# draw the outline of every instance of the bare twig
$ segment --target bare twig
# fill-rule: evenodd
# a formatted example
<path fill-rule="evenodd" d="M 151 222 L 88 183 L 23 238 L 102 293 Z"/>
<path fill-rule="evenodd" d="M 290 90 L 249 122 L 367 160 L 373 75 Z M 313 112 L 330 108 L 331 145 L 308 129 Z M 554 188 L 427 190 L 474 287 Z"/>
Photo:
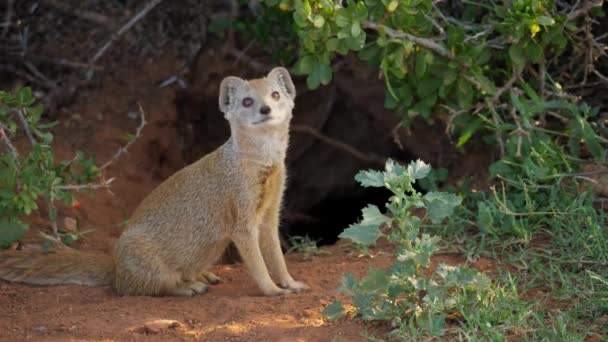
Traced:
<path fill-rule="evenodd" d="M 607 83 L 608 83 L 608 77 L 607 77 L 598 71 L 594 68 L 593 68 L 592 72 L 600 79 L 604 82 Z"/>
<path fill-rule="evenodd" d="M 105 26 L 111 29 L 115 28 L 118 25 L 115 21 L 101 14 L 89 11 L 76 8 L 70 4 L 64 2 L 59 0 L 44 0 L 44 4 L 45 3 L 51 6 L 60 11 L 74 16 L 86 21 Z"/>
<path fill-rule="evenodd" d="M 292 131 L 296 132 L 305 133 L 311 135 L 319 140 L 324 143 L 340 150 L 347 153 L 357 159 L 363 162 L 373 164 L 377 164 L 384 165 L 385 161 L 384 158 L 374 155 L 364 153 L 360 151 L 354 147 L 346 143 L 330 137 L 320 132 L 312 127 L 304 125 L 292 125 L 291 127 Z"/>
<path fill-rule="evenodd" d="M 93 69 L 98 71 L 103 69 L 102 67 L 93 65 L 92 64 L 79 62 L 68 60 L 61 58 L 56 59 L 37 55 L 36 56 L 29 54 L 27 54 L 21 58 L 29 59 L 33 61 L 42 63 L 51 64 L 67 67 L 78 69 Z"/>
<path fill-rule="evenodd" d="M 53 81 L 48 78 L 31 63 L 28 61 L 26 61 L 23 63 L 28 70 L 46 84 L 47 84 L 49 88 L 53 89 L 57 87 L 57 83 Z"/>
<path fill-rule="evenodd" d="M 401 141 L 399 134 L 399 129 L 403 127 L 403 126 L 402 122 L 398 122 L 391 131 L 392 139 L 393 137 L 393 142 L 397 145 L 399 149 L 403 151 L 404 149 L 404 147 Z"/>
<path fill-rule="evenodd" d="M 602 0 L 599 0 L 595 1 L 584 1 L 584 3 L 582 7 L 578 9 L 574 10 L 573 10 L 567 15 L 566 19 L 569 21 L 576 19 L 579 17 L 583 16 L 588 14 L 591 9 L 602 6 L 604 1 Z"/>
<path fill-rule="evenodd" d="M 103 188 L 109 188 L 111 184 L 114 180 L 114 178 L 109 178 L 111 179 L 105 179 L 103 180 L 99 183 L 93 183 L 73 185 L 56 185 L 52 186 L 53 189 L 62 190 L 73 190 L 77 191 L 86 190 L 95 190 Z"/>
<path fill-rule="evenodd" d="M 402 31 L 393 29 L 384 25 L 369 21 L 365 21 L 360 25 L 364 28 L 371 29 L 378 31 L 384 31 L 388 36 L 392 38 L 405 39 L 409 40 L 442 56 L 451 59 L 456 59 L 453 53 L 437 43 L 433 40 L 428 38 L 419 37 Z"/>
<path fill-rule="evenodd" d="M 11 24 L 13 9 L 14 0 L 8 0 L 7 3 L 7 8 L 5 14 L 5 25 L 3 29 L 2 33 L 0 37 L 3 39 L 6 38 L 7 35 L 9 31 Z"/>
<path fill-rule="evenodd" d="M 42 87 L 49 89 L 53 89 L 53 86 L 49 84 L 43 80 L 41 80 L 28 73 L 21 70 L 11 65 L 1 65 L 0 63 L 0 70 L 8 71 L 9 72 L 14 74 L 15 75 L 22 77 L 27 80 Z"/>
<path fill-rule="evenodd" d="M 496 138 L 499 145 L 501 158 L 504 157 L 505 153 L 505 147 L 500 127 L 499 116 L 492 102 L 487 102 L 487 106 L 490 110 L 492 117 L 493 122 L 496 127 Z"/>
<path fill-rule="evenodd" d="M 505 91 L 510 90 L 515 82 L 516 81 L 520 78 L 520 74 L 516 72 L 514 72 L 511 77 L 501 88 L 497 89 L 494 95 L 491 99 L 492 103 L 494 103 L 499 100 L 499 99 Z"/>
<path fill-rule="evenodd" d="M 122 26 L 119 30 L 112 34 L 111 38 L 96 52 L 89 62 L 89 64 L 95 64 L 96 61 L 99 60 L 115 41 L 116 41 L 126 32 L 134 25 L 140 20 L 151 10 L 164 0 L 152 0 L 147 4 L 137 13 Z"/>
<path fill-rule="evenodd" d="M 141 135 L 143 129 L 146 123 L 144 111 L 140 103 L 138 103 L 141 122 L 137 129 L 134 137 L 128 141 L 126 145 L 122 147 L 115 153 L 113 157 L 101 166 L 100 169 L 102 171 L 108 167 L 114 162 L 119 159 L 122 155 L 128 153 L 128 149 Z"/>
<path fill-rule="evenodd" d="M 242 62 L 251 68 L 256 71 L 262 72 L 266 72 L 270 70 L 271 66 L 261 63 L 243 53 L 243 52 L 233 48 L 227 48 L 225 51 L 228 55 Z"/>
<path fill-rule="evenodd" d="M 28 123 L 24 116 L 23 111 L 22 109 L 15 109 L 14 111 L 19 119 L 28 139 L 33 147 L 34 146 L 38 143 L 32 134 Z"/>
<path fill-rule="evenodd" d="M 5 126 L 0 122 L 0 130 L 1 140 L 11 153 L 15 162 L 15 163 L 19 164 L 19 154 L 17 150 L 11 142 L 7 134 L 7 130 Z"/>

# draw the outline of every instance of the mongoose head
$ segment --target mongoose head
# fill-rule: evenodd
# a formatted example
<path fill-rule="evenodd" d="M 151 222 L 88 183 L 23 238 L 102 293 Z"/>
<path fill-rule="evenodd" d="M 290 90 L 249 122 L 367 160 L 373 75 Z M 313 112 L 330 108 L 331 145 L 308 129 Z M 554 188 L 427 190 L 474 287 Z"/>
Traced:
<path fill-rule="evenodd" d="M 295 87 L 287 70 L 281 66 L 270 71 L 266 77 L 252 80 L 245 80 L 232 76 L 226 77 L 220 84 L 219 107 L 230 124 L 249 129 L 266 128 L 288 123 L 292 116 L 292 111 L 296 94 Z"/>

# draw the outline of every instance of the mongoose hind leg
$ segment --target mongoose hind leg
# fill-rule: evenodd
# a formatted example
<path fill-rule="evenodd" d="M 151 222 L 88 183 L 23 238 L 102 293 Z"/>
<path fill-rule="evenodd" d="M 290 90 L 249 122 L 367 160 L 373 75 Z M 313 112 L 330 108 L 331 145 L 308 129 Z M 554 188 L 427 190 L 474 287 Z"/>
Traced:
<path fill-rule="evenodd" d="M 221 279 L 213 273 L 209 271 L 205 271 L 200 273 L 197 279 L 198 280 L 209 285 L 215 285 L 220 283 Z"/>
<path fill-rule="evenodd" d="M 167 290 L 166 293 L 167 295 L 176 296 L 185 296 L 189 297 L 193 296 L 197 294 L 202 294 L 208 292 L 208 285 L 202 282 L 198 281 L 194 281 L 192 282 L 185 282 L 181 283 L 174 287 Z"/>

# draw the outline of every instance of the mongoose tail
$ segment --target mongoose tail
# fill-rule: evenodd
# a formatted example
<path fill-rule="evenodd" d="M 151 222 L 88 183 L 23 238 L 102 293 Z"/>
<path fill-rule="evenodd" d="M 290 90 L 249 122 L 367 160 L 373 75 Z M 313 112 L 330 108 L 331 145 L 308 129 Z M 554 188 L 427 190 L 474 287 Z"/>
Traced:
<path fill-rule="evenodd" d="M 111 285 L 114 277 L 114 264 L 112 256 L 83 253 L 76 251 L 61 250 L 59 251 L 31 251 L 9 252 L 0 253 L 0 279 L 4 280 L 36 285 L 49 285 L 72 284 L 91 286 L 100 286 Z"/>

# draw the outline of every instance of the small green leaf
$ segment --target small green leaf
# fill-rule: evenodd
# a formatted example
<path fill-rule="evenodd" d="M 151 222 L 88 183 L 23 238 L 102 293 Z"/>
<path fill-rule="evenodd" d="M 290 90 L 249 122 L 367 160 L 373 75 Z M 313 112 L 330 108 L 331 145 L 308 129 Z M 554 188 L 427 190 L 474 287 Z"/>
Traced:
<path fill-rule="evenodd" d="M 390 221 L 388 217 L 381 213 L 377 206 L 369 204 L 366 208 L 362 209 L 363 216 L 363 220 L 361 222 L 362 225 L 379 226 Z"/>
<path fill-rule="evenodd" d="M 17 220 L 10 220 L 6 218 L 0 218 L 0 248 L 5 248 L 9 246 L 12 242 L 21 240 L 29 229 L 29 227 L 27 224 Z"/>
<path fill-rule="evenodd" d="M 316 15 L 313 21 L 313 25 L 317 28 L 319 28 L 323 27 L 324 23 L 325 23 L 325 19 L 320 15 Z"/>
<path fill-rule="evenodd" d="M 596 159 L 600 160 L 604 160 L 605 156 L 605 151 L 602 147 L 597 138 L 595 133 L 588 122 L 582 118 L 578 118 L 582 129 L 582 137 L 586 144 L 589 151 Z"/>
<path fill-rule="evenodd" d="M 421 179 L 427 177 L 427 176 L 431 170 L 431 169 L 430 165 L 426 163 L 419 159 L 411 162 L 408 166 L 407 170 L 411 178 L 416 179 Z"/>
<path fill-rule="evenodd" d="M 313 90 L 318 88 L 319 87 L 321 83 L 320 79 L 319 68 L 316 68 L 308 75 L 307 80 L 307 85 L 309 89 Z"/>
<path fill-rule="evenodd" d="M 480 200 L 477 204 L 477 221 L 479 229 L 483 232 L 491 235 L 496 236 L 497 232 L 494 227 L 495 223 L 493 217 L 490 207 L 485 203 Z"/>
<path fill-rule="evenodd" d="M 420 79 L 423 77 L 427 69 L 427 65 L 425 55 L 424 53 L 419 53 L 416 55 L 415 66 L 415 73 L 417 78 Z"/>
<path fill-rule="evenodd" d="M 516 44 L 514 44 L 510 46 L 508 51 L 510 58 L 514 65 L 518 70 L 522 70 L 526 62 L 523 50 L 521 46 Z"/>
<path fill-rule="evenodd" d="M 427 209 L 427 215 L 433 224 L 440 224 L 442 220 L 452 214 L 455 207 L 461 204 L 462 200 L 461 198 L 453 194 L 444 193 L 438 192 L 429 192 L 424 196 L 423 200 L 425 205 Z"/>
<path fill-rule="evenodd" d="M 355 177 L 355 180 L 359 182 L 362 186 L 367 187 L 384 187 L 385 185 L 383 172 L 374 170 L 360 171 Z"/>
<path fill-rule="evenodd" d="M 356 21 L 352 23 L 351 28 L 351 33 L 353 37 L 358 37 L 361 32 L 361 27 L 359 22 Z"/>
<path fill-rule="evenodd" d="M 379 269 L 374 269 L 369 272 L 360 282 L 358 288 L 362 293 L 367 294 L 382 294 L 386 292 L 388 284 L 387 278 L 383 270 Z"/>
<path fill-rule="evenodd" d="M 329 320 L 337 320 L 345 316 L 347 312 L 343 306 L 340 301 L 336 301 L 324 308 L 321 315 Z"/>
<path fill-rule="evenodd" d="M 323 63 L 319 63 L 318 65 L 319 71 L 319 75 L 321 84 L 326 85 L 327 85 L 331 82 L 332 78 L 332 70 L 329 64 Z"/>
<path fill-rule="evenodd" d="M 293 69 L 294 73 L 294 74 L 301 75 L 310 74 L 313 70 L 315 66 L 316 62 L 315 56 L 307 55 L 302 57 L 296 62 Z"/>
<path fill-rule="evenodd" d="M 337 50 L 340 42 L 340 40 L 336 38 L 329 38 L 331 39 L 327 40 L 326 45 L 328 51 L 332 52 Z"/>
<path fill-rule="evenodd" d="M 387 109 L 394 109 L 397 107 L 398 103 L 398 99 L 393 96 L 390 92 L 386 91 L 385 96 L 385 102 L 384 104 Z"/>
<path fill-rule="evenodd" d="M 555 24 L 555 20 L 551 17 L 545 16 L 540 16 L 536 18 L 537 22 L 539 25 L 548 26 Z"/>
<path fill-rule="evenodd" d="M 34 101 L 31 88 L 27 87 L 26 87 L 19 89 L 17 92 L 17 100 L 21 106 L 27 106 L 31 105 Z"/>
<path fill-rule="evenodd" d="M 377 225 L 372 225 L 352 224 L 339 235 L 339 237 L 345 239 L 349 239 L 354 242 L 367 246 L 373 245 L 383 234 L 379 230 Z"/>

